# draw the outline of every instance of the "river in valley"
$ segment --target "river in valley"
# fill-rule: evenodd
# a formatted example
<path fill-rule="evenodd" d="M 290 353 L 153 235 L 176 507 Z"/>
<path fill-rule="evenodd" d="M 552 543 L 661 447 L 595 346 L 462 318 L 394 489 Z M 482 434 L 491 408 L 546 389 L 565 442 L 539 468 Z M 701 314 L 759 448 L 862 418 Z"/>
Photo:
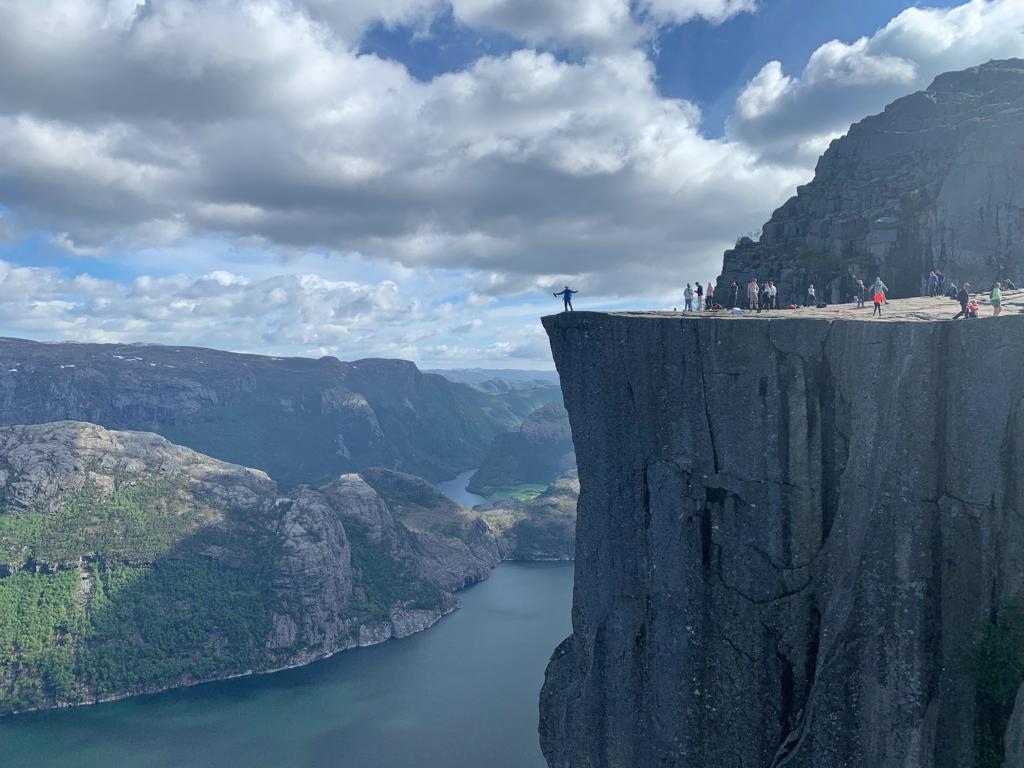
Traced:
<path fill-rule="evenodd" d="M 488 499 L 468 491 L 466 487 L 477 470 L 472 469 L 462 472 L 452 480 L 435 483 L 435 487 L 454 501 L 470 509 L 479 504 L 486 504 Z"/>

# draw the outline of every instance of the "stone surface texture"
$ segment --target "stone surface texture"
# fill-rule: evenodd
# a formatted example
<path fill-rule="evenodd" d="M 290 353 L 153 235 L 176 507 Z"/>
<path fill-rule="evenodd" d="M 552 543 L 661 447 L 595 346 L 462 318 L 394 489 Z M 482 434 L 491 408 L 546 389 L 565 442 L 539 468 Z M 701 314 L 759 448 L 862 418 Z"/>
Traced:
<path fill-rule="evenodd" d="M 973 765 L 975 712 L 969 653 L 997 609 L 1020 596 L 1024 585 L 1024 486 L 1019 479 L 1024 460 L 1024 320 L 1016 294 L 1003 317 L 950 322 L 954 304 L 940 298 L 890 302 L 882 322 L 849 307 L 745 317 L 574 313 L 544 318 L 561 381 L 579 463 L 580 493 L 572 635 L 553 652 L 541 698 L 541 741 L 550 768 L 730 767 L 801 768 L 954 768 Z"/>
<path fill-rule="evenodd" d="M 1005 743 L 1005 768 L 1017 768 L 1024 765 L 1024 685 L 1022 685 L 1017 696 L 1014 711 L 1006 732 Z"/>
<path fill-rule="evenodd" d="M 996 278 L 1009 276 L 1024 286 L 1024 187 L 1018 182 L 1024 173 L 1024 59 L 1010 59 L 938 76 L 928 89 L 897 100 L 882 112 L 853 125 L 845 136 L 833 141 L 818 163 L 813 181 L 803 186 L 765 223 L 758 243 L 744 237 L 726 253 L 717 295 L 725 296 L 733 279 L 743 290 L 752 275 L 777 281 L 781 301 L 802 303 L 809 282 L 816 283 L 818 300 L 834 304 L 848 299 L 854 291 L 851 275 L 871 281 L 879 274 L 896 298 L 922 294 L 929 269 L 938 268 L 959 284 L 965 279 L 987 290 Z"/>

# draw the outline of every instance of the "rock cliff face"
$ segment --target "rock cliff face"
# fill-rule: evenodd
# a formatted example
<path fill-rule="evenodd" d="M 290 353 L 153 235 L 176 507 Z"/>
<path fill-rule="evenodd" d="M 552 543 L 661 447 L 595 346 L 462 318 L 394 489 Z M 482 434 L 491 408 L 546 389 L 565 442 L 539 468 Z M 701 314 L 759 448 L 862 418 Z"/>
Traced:
<path fill-rule="evenodd" d="M 962 323 L 895 321 L 881 323 L 789 315 L 771 320 L 576 313 L 545 318 L 573 432 L 581 481 L 572 635 L 553 653 L 541 699 L 541 740 L 550 768 L 621 767 L 955 768 L 974 765 L 983 721 L 971 658 L 984 631 L 1024 591 L 1024 483 L 1019 482 L 1024 459 L 1024 315 Z"/>
<path fill-rule="evenodd" d="M 763 229 L 759 243 L 744 239 L 725 255 L 720 287 L 736 280 L 742 288 L 752 275 L 778 280 L 784 301 L 802 300 L 809 282 L 818 285 L 818 297 L 829 303 L 849 300 L 854 289 L 851 274 L 869 280 L 880 274 L 895 296 L 920 295 L 929 269 L 937 267 L 959 284 L 965 279 L 986 290 L 1000 276 L 1024 279 L 1024 188 L 1018 182 L 1024 172 L 1024 60 L 1012 59 L 939 76 L 928 89 L 895 101 L 884 112 L 853 125 L 846 136 L 834 141 L 818 162 L 814 179 L 774 213 Z"/>
<path fill-rule="evenodd" d="M 346 363 L 333 358 L 280 358 L 229 353 L 210 349 L 150 345 L 46 344 L 16 339 L 0 339 L 0 424 L 32 424 L 64 420 L 88 421 L 110 428 L 156 432 L 177 443 L 224 460 L 264 470 L 284 485 L 327 482 L 342 473 L 380 466 L 442 480 L 479 463 L 494 437 L 518 425 L 534 404 L 519 392 L 491 396 L 436 375 L 423 374 L 409 361 L 372 359 Z"/>
<path fill-rule="evenodd" d="M 1013 768 L 1024 765 L 1024 685 L 1022 685 L 1016 698 L 1014 710 L 1005 734 L 1005 768 Z"/>
<path fill-rule="evenodd" d="M 303 663 L 347 648 L 407 635 L 425 628 L 458 605 L 453 591 L 487 576 L 502 557 L 498 536 L 482 517 L 451 502 L 419 478 L 380 469 L 344 475 L 318 490 L 304 485 L 283 492 L 265 473 L 212 459 L 149 433 L 109 431 L 91 423 L 58 422 L 0 428 L 0 713 L 92 701 Z"/>

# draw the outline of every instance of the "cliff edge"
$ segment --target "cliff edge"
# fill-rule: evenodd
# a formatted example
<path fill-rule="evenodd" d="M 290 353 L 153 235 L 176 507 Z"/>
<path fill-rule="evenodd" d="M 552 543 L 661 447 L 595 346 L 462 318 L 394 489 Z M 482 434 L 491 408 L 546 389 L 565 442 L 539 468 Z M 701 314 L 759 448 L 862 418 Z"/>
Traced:
<path fill-rule="evenodd" d="M 1024 317 L 1016 313 L 972 322 L 935 322 L 928 318 L 956 310 L 952 302 L 923 299 L 920 310 L 891 301 L 892 320 L 872 323 L 848 310 L 779 313 L 770 318 L 572 313 L 544 318 L 562 385 L 579 463 L 580 490 L 572 635 L 553 653 L 541 698 L 541 741 L 550 768 L 680 766 L 936 768 L 988 764 L 999 758 L 1013 701 L 995 703 L 976 681 L 999 654 L 979 654 L 979 644 L 999 635 L 1002 613 L 1019 602 L 1024 586 L 1024 486 L 1018 479 L 1024 462 Z"/>

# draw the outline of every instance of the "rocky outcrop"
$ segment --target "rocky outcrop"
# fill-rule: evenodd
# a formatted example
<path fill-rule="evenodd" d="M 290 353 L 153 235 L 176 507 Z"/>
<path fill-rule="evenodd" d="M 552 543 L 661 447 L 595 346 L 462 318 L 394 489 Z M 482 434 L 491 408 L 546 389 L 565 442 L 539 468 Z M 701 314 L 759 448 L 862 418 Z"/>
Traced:
<path fill-rule="evenodd" d="M 494 441 L 477 472 L 473 475 L 468 486 L 468 491 L 485 495 L 526 484 L 548 485 L 575 466 L 575 457 L 567 415 L 562 404 L 550 403 L 532 412 L 518 429 L 499 435 Z"/>
<path fill-rule="evenodd" d="M 734 279 L 742 289 L 751 276 L 778 281 L 783 302 L 802 303 L 809 282 L 817 284 L 819 300 L 831 303 L 851 300 L 854 276 L 870 282 L 879 274 L 895 296 L 921 295 L 929 269 L 938 268 L 958 283 L 967 280 L 986 291 L 999 277 L 1024 278 L 1024 191 L 1018 181 L 1024 170 L 1024 60 L 1011 59 L 938 76 L 928 89 L 895 101 L 881 113 L 853 125 L 846 136 L 834 141 L 818 162 L 813 180 L 776 211 L 764 226 L 758 243 L 744 237 L 725 256 L 719 286 L 729 286 Z"/>
<path fill-rule="evenodd" d="M 451 502 L 419 478 L 381 469 L 345 475 L 319 489 L 301 485 L 284 492 L 263 472 L 215 460 L 150 433 L 109 431 L 92 423 L 56 422 L 39 425 L 0 427 L 0 713 L 120 697 L 234 675 L 301 664 L 353 646 L 371 644 L 424 629 L 458 606 L 453 591 L 486 577 L 502 558 L 497 535 L 482 517 Z"/>
<path fill-rule="evenodd" d="M 572 634 L 552 655 L 541 699 L 541 741 L 550 768 L 718 765 L 783 768 L 949 768 L 974 765 L 978 712 L 971 658 L 986 626 L 1024 591 L 1024 486 L 1018 480 L 1024 460 L 1020 405 L 1024 400 L 1024 316 L 960 323 L 858 320 L 791 314 L 769 319 L 575 313 L 544 318 L 559 372 L 579 462 L 580 492 Z"/>
<path fill-rule="evenodd" d="M 334 358 L 284 358 L 237 354 L 202 348 L 133 344 L 48 344 L 16 339 L 0 339 L 0 424 L 33 424 L 64 420 L 88 421 L 111 429 L 151 431 L 210 456 L 263 470 L 284 485 L 327 482 L 343 473 L 379 466 L 443 480 L 479 463 L 494 437 L 520 424 L 526 405 L 517 393 L 490 395 L 435 375 L 424 374 L 408 361 L 371 359 L 345 363 Z"/>
<path fill-rule="evenodd" d="M 577 470 L 573 469 L 567 472 L 536 498 L 520 506 L 518 516 L 509 528 L 507 536 L 510 548 L 510 557 L 519 560 L 541 561 L 552 560 L 571 560 L 574 556 L 579 482 Z"/>

